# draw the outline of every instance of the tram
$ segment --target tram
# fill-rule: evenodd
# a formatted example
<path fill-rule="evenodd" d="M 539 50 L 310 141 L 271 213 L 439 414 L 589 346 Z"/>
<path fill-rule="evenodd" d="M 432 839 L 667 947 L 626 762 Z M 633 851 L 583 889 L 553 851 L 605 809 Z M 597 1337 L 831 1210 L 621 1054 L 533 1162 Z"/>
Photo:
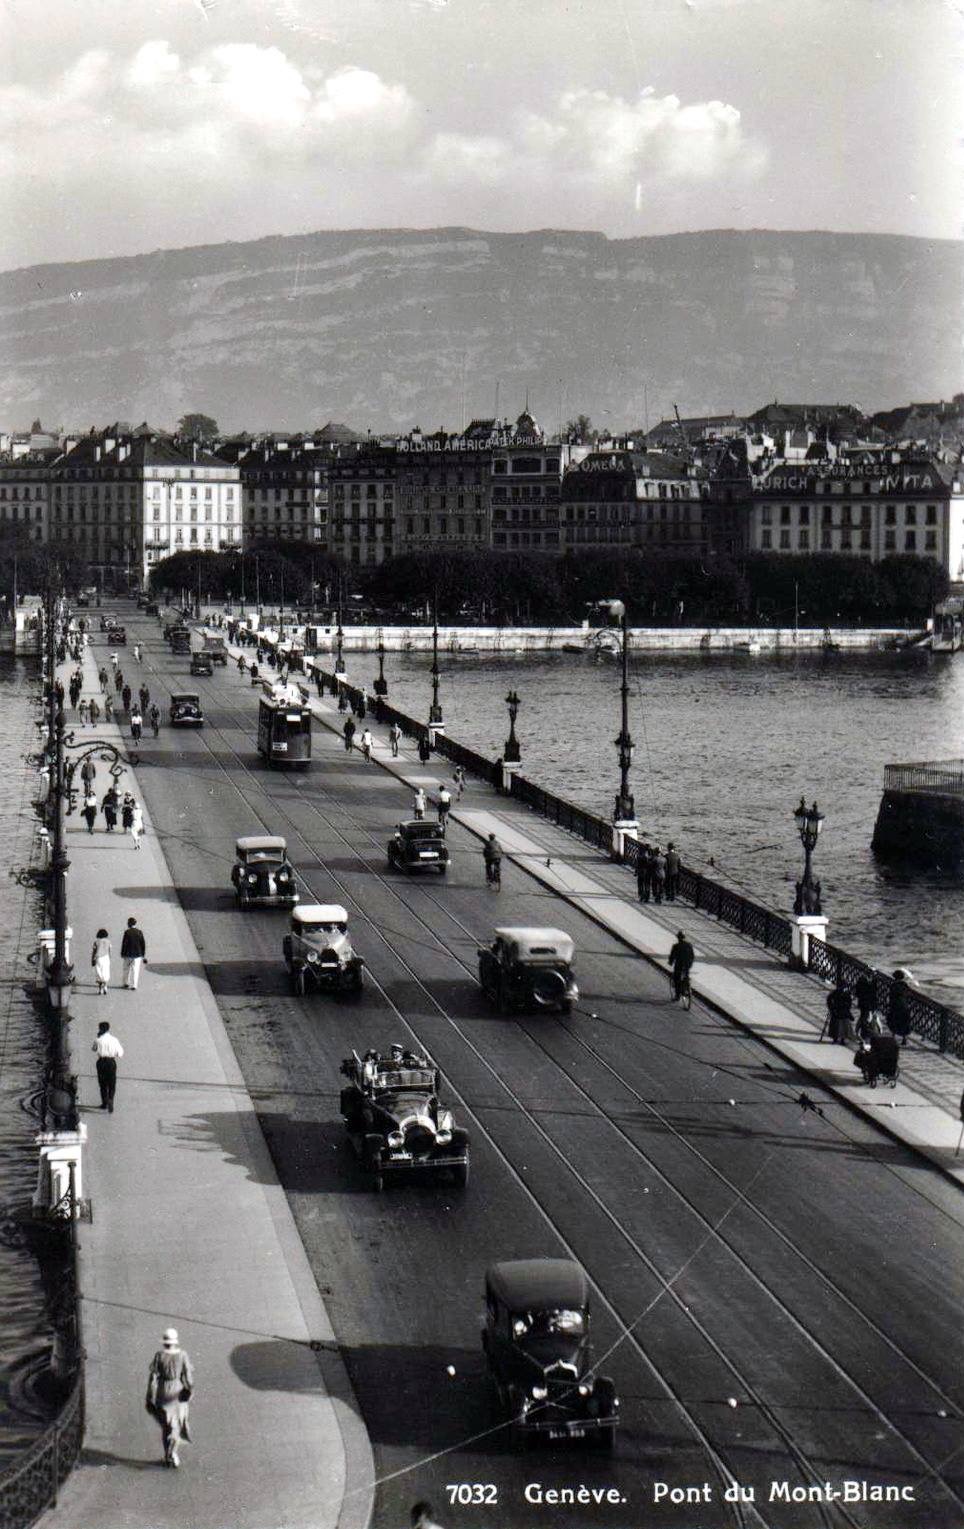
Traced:
<path fill-rule="evenodd" d="M 304 694 L 296 685 L 270 685 L 265 681 L 264 693 L 259 703 L 257 750 L 271 766 L 307 769 L 311 758 L 311 711 Z"/>

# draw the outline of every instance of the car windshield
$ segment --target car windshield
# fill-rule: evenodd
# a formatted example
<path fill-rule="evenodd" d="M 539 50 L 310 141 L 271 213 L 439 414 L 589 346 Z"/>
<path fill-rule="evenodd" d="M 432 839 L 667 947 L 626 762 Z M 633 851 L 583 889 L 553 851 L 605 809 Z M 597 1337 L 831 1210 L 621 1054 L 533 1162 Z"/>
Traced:
<path fill-rule="evenodd" d="M 380 1068 L 374 1083 L 379 1091 L 395 1091 L 415 1088 L 432 1091 L 435 1083 L 434 1070 L 430 1068 L 399 1068 Z"/>
<path fill-rule="evenodd" d="M 581 1310 L 564 1308 L 557 1310 L 541 1310 L 517 1315 L 513 1320 L 513 1332 L 516 1338 L 545 1336 L 559 1334 L 578 1336 L 584 1332 L 584 1314 Z"/>
<path fill-rule="evenodd" d="M 434 839 L 440 837 L 440 831 L 436 824 L 429 823 L 418 823 L 405 826 L 403 833 L 408 839 Z"/>

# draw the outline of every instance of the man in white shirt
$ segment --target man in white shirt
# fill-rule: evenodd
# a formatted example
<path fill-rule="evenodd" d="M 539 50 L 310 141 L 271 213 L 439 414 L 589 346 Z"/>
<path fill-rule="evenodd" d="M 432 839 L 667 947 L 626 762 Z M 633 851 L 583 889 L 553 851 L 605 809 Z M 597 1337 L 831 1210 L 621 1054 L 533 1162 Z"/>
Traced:
<path fill-rule="evenodd" d="M 101 1108 L 113 1113 L 117 1074 L 117 1060 L 124 1055 L 123 1047 L 110 1030 L 108 1021 L 100 1021 L 98 1028 L 98 1035 L 91 1049 L 97 1055 L 96 1070 L 101 1096 Z"/>

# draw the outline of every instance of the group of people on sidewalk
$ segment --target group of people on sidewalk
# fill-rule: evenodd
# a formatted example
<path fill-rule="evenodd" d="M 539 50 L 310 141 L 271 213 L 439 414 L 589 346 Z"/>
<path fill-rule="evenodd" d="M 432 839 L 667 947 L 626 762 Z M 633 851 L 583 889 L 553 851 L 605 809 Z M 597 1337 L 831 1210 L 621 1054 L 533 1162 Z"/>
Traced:
<path fill-rule="evenodd" d="M 124 964 L 123 988 L 137 990 L 142 967 L 146 960 L 146 939 L 135 918 L 130 916 L 122 939 L 120 953 Z M 106 994 L 110 983 L 112 947 L 108 931 L 104 928 L 99 928 L 95 937 L 92 950 L 91 963 L 95 973 L 98 994 Z"/>
<path fill-rule="evenodd" d="M 636 871 L 637 891 L 639 902 L 661 904 L 664 899 L 670 902 L 675 901 L 679 885 L 680 857 L 673 842 L 668 843 L 665 853 L 658 844 L 652 845 L 644 840 L 639 840 L 636 851 Z"/>
<path fill-rule="evenodd" d="M 881 1076 L 896 1082 L 899 1067 L 897 1047 L 905 1047 L 912 1025 L 911 992 L 906 971 L 900 968 L 893 973 L 884 1019 L 889 1035 L 885 1037 L 877 1006 L 876 974 L 867 971 L 858 976 L 852 988 L 843 978 L 839 979 L 826 999 L 827 1016 L 820 1037 L 828 1036 L 832 1043 L 848 1045 L 858 1042 L 852 1063 L 861 1071 L 864 1082 L 874 1085 Z M 856 1022 L 853 1013 L 854 1001 L 858 1010 Z"/>

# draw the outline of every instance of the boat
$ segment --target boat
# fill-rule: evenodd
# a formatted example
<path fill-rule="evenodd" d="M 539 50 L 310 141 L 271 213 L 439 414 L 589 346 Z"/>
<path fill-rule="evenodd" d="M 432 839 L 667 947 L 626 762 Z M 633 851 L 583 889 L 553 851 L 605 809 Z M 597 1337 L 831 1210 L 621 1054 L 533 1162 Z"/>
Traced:
<path fill-rule="evenodd" d="M 585 644 L 573 642 L 564 642 L 561 646 L 561 651 L 568 653 L 580 654 L 581 655 L 585 654 L 587 650 Z"/>
<path fill-rule="evenodd" d="M 759 654 L 762 650 L 762 646 L 758 639 L 749 639 L 747 640 L 738 642 L 733 645 L 733 651 L 753 654 Z"/>

